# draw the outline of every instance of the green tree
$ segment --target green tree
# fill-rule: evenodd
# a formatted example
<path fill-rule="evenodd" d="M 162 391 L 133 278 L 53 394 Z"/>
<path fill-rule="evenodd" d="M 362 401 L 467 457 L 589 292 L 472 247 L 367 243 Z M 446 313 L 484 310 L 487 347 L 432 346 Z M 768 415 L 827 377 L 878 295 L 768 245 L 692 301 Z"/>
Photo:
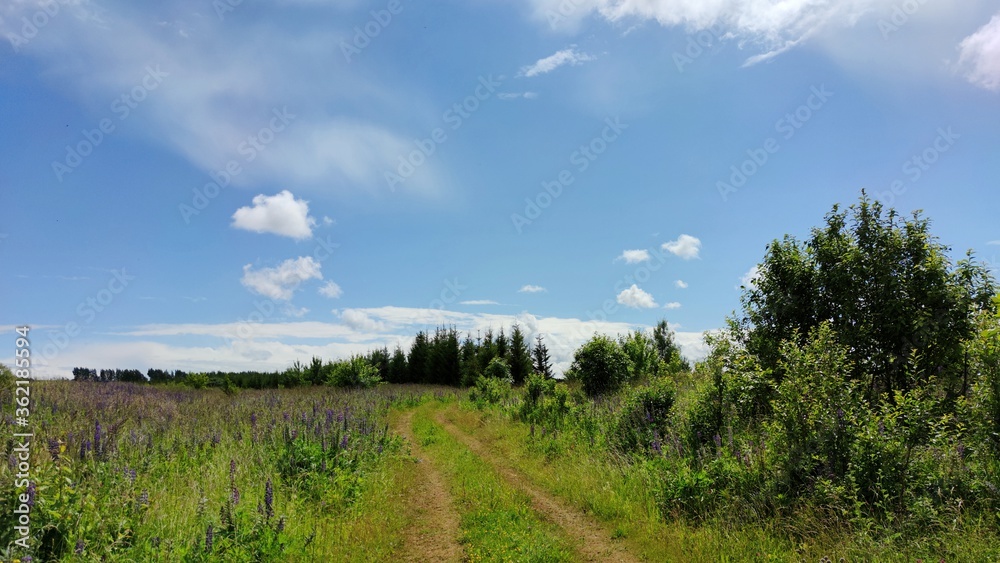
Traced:
<path fill-rule="evenodd" d="M 629 357 L 614 340 L 605 335 L 596 335 L 576 351 L 571 369 L 575 377 L 581 381 L 584 390 L 588 395 L 593 396 L 616 391 L 627 379 L 631 370 Z"/>
<path fill-rule="evenodd" d="M 659 364 L 659 360 L 653 340 L 639 329 L 619 338 L 619 345 L 628 357 L 630 361 L 629 381 L 636 381 L 654 374 Z"/>
<path fill-rule="evenodd" d="M 528 347 L 525 341 L 524 335 L 519 326 L 514 324 L 511 335 L 510 342 L 509 361 L 512 380 L 514 385 L 522 385 L 530 374 L 532 370 L 532 362 Z"/>
<path fill-rule="evenodd" d="M 408 358 L 408 382 L 417 383 L 426 383 L 429 381 L 430 369 L 430 344 L 425 332 L 420 331 L 416 336 L 410 350 Z"/>
<path fill-rule="evenodd" d="M 535 345 L 532 350 L 533 362 L 533 368 L 535 372 L 540 374 L 547 378 L 553 378 L 552 366 L 548 350 L 543 341 L 540 333 L 536 337 Z"/>
<path fill-rule="evenodd" d="M 690 366 L 686 359 L 681 355 L 680 349 L 675 341 L 673 332 L 665 319 L 661 319 L 654 328 L 653 335 L 653 344 L 657 354 L 660 363 L 666 366 L 666 370 L 670 373 L 674 373 L 680 371 L 690 371 Z"/>
<path fill-rule="evenodd" d="M 947 255 L 948 249 L 929 233 L 929 221 L 916 212 L 904 221 L 892 210 L 884 213 L 881 204 L 863 193 L 859 202 L 843 212 L 835 205 L 822 228 L 813 229 L 810 240 L 804 244 L 789 236 L 771 242 L 754 283 L 743 291 L 743 311 L 734 324 L 740 341 L 765 369 L 772 369 L 778 385 L 785 374 L 780 362 L 782 342 L 790 340 L 801 346 L 820 323 L 826 321 L 848 352 L 852 379 L 862 387 L 868 400 L 874 403 L 879 396 L 926 384 L 933 376 L 945 394 L 952 398 L 968 391 L 967 373 L 964 368 L 963 342 L 973 336 L 977 312 L 990 309 L 996 286 L 986 268 L 969 257 L 953 265 Z"/>
<path fill-rule="evenodd" d="M 511 374 L 510 367 L 507 361 L 499 357 L 495 357 L 490 362 L 484 371 L 483 376 L 488 379 L 492 379 L 505 381 L 509 383 L 511 382 Z"/>
<path fill-rule="evenodd" d="M 406 354 L 398 344 L 389 360 L 387 381 L 391 383 L 404 383 L 410 381 L 408 374 L 408 367 Z"/>

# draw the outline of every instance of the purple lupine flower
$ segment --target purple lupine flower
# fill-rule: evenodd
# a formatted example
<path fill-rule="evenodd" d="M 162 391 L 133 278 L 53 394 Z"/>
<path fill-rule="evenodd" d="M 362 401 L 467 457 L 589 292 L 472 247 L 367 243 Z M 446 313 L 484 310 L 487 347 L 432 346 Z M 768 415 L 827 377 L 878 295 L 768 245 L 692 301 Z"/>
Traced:
<path fill-rule="evenodd" d="M 231 483 L 233 483 L 235 478 L 236 468 L 236 463 L 234 459 L 231 459 L 230 464 L 230 468 L 229 475 Z"/>
<path fill-rule="evenodd" d="M 283 418 L 286 422 L 290 421 L 290 414 L 287 412 L 283 412 Z"/>
<path fill-rule="evenodd" d="M 74 553 L 77 555 L 81 555 L 83 552 L 85 548 L 85 544 L 84 540 L 82 538 L 78 539 L 75 545 Z"/>
<path fill-rule="evenodd" d="M 12 472 L 16 471 L 18 465 L 18 461 L 16 455 L 14 454 L 10 454 L 8 458 L 8 461 L 9 467 Z"/>
<path fill-rule="evenodd" d="M 23 556 L 20 560 L 25 563 L 30 563 L 34 561 L 33 557 L 29 555 Z"/>
<path fill-rule="evenodd" d="M 143 489 L 140 495 L 137 504 L 137 508 L 141 508 L 149 505 L 149 494 L 147 490 Z"/>
<path fill-rule="evenodd" d="M 34 481 L 30 481 L 27 487 L 26 493 L 28 497 L 27 504 L 29 508 L 33 507 L 35 503 L 36 489 L 36 485 Z"/>
<path fill-rule="evenodd" d="M 205 542 L 205 552 L 211 552 L 213 543 L 214 534 L 214 530 L 213 525 L 209 523 L 206 531 Z"/>
<path fill-rule="evenodd" d="M 102 430 L 101 425 L 98 420 L 95 425 L 95 429 L 93 445 L 93 449 L 96 455 L 99 455 L 101 451 L 101 438 Z"/>
<path fill-rule="evenodd" d="M 348 438 L 347 434 L 344 434 L 341 441 L 340 446 L 341 449 L 346 449 L 348 446 Z"/>
<path fill-rule="evenodd" d="M 240 500 L 240 494 L 238 489 L 234 484 L 231 489 L 230 501 L 233 507 L 234 506 L 238 505 Z"/>
<path fill-rule="evenodd" d="M 51 456 L 54 461 L 58 461 L 60 453 L 60 444 L 59 440 L 51 437 L 48 441 L 48 450 Z"/>
<path fill-rule="evenodd" d="M 265 505 L 265 515 L 268 520 L 273 516 L 273 487 L 272 483 L 269 478 L 266 483 L 265 490 L 265 495 L 264 499 Z"/>
<path fill-rule="evenodd" d="M 959 443 L 956 449 L 958 455 L 960 459 L 964 459 L 965 457 L 965 448 L 964 444 L 960 443 Z"/>
<path fill-rule="evenodd" d="M 719 434 L 715 434 L 713 438 L 713 440 L 717 448 L 721 448 L 721 444 L 722 442 L 721 437 Z"/>
<path fill-rule="evenodd" d="M 256 429 L 257 417 L 256 413 L 251 413 L 250 420 L 252 428 Z"/>
<path fill-rule="evenodd" d="M 285 518 L 283 515 L 279 520 L 277 525 L 276 530 L 279 533 L 283 532 L 285 525 Z"/>

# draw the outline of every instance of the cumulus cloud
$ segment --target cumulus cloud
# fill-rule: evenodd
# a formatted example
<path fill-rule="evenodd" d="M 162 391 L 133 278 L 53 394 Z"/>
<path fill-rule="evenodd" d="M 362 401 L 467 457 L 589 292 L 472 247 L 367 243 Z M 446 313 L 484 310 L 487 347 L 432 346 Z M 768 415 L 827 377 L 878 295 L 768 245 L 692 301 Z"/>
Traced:
<path fill-rule="evenodd" d="M 342 296 L 343 292 L 339 285 L 332 281 L 329 281 L 321 287 L 320 286 L 319 293 L 321 295 L 332 299 L 336 299 Z"/>
<path fill-rule="evenodd" d="M 685 234 L 681 234 L 677 240 L 671 241 L 663 244 L 661 248 L 685 260 L 698 259 L 701 247 L 701 242 L 698 238 Z"/>
<path fill-rule="evenodd" d="M 311 279 L 322 279 L 321 264 L 310 256 L 285 260 L 278 267 L 254 269 L 252 264 L 245 265 L 243 269 L 244 274 L 241 283 L 254 293 L 276 300 L 285 301 L 289 300 L 302 282 Z"/>
<path fill-rule="evenodd" d="M 232 227 L 260 233 L 270 233 L 301 240 L 312 237 L 312 229 L 316 224 L 315 218 L 309 216 L 308 201 L 296 199 L 289 190 L 284 190 L 274 196 L 258 195 L 252 199 L 252 206 L 238 208 L 232 217 Z"/>
<path fill-rule="evenodd" d="M 559 51 L 547 57 L 540 59 L 531 65 L 527 65 L 520 70 L 519 76 L 528 77 L 532 77 L 551 72 L 562 66 L 567 65 L 576 66 L 595 59 L 593 57 L 585 53 L 578 52 L 573 46 Z"/>
<path fill-rule="evenodd" d="M 666 304 L 665 304 L 663 308 L 669 310 L 673 310 L 681 308 L 681 303 L 677 302 L 670 302 Z"/>
<path fill-rule="evenodd" d="M 543 292 L 547 291 L 546 288 L 536 285 L 528 284 L 521 287 L 518 291 L 520 293 L 536 293 Z"/>
<path fill-rule="evenodd" d="M 685 282 L 682 280 L 676 280 L 675 282 L 675 286 L 680 289 L 685 289 L 689 287 L 689 284 Z"/>
<path fill-rule="evenodd" d="M 626 250 L 615 260 L 623 260 L 628 264 L 632 264 L 644 262 L 650 260 L 650 253 L 644 249 L 640 249 L 636 250 Z"/>
<path fill-rule="evenodd" d="M 988 23 L 966 38 L 959 45 L 960 56 L 959 65 L 970 82 L 980 87 L 994 91 L 1000 91 L 1000 14 L 996 14 Z"/>
<path fill-rule="evenodd" d="M 655 308 L 657 305 L 652 295 L 639 288 L 635 283 L 631 287 L 624 290 L 617 295 L 617 302 L 622 305 L 632 308 Z"/>

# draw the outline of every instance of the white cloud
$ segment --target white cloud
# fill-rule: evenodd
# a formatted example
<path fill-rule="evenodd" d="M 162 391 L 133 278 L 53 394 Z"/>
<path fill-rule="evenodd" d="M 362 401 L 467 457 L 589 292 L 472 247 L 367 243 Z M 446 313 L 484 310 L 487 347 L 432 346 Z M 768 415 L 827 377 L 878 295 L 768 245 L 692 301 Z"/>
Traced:
<path fill-rule="evenodd" d="M 959 45 L 960 56 L 959 65 L 963 70 L 967 79 L 972 83 L 983 88 L 995 91 L 1000 91 L 1000 14 L 996 14 L 988 23 L 966 38 Z"/>
<path fill-rule="evenodd" d="M 39 66 L 39 74 L 82 107 L 103 108 L 144 83 L 154 85 L 137 108 L 128 108 L 129 130 L 183 157 L 205 173 L 225 178 L 225 183 L 236 186 L 283 185 L 320 191 L 386 191 L 385 171 L 395 170 L 399 156 L 413 151 L 412 133 L 401 124 L 415 114 L 429 119 L 439 114 L 436 106 L 413 104 L 411 96 L 396 87 L 396 78 L 389 73 L 374 73 L 345 61 L 339 44 L 354 34 L 352 18 L 326 18 L 329 2 L 309 2 L 303 10 L 314 10 L 306 23 L 293 29 L 282 23 L 284 13 L 230 14 L 221 19 L 213 9 L 191 10 L 186 2 L 167 1 L 159 12 L 166 21 L 151 22 L 147 13 L 122 0 L 108 0 L 97 5 L 86 0 L 58 0 L 61 12 L 18 50 Z M 21 34 L 21 19 L 41 12 L 39 0 L 0 1 L 0 39 Z M 435 197 L 445 189 L 440 163 L 427 162 L 405 181 L 405 190 Z M 238 174 L 224 172 L 229 162 L 240 166 Z M 302 54 L 319 52 L 332 54 L 322 60 Z M 153 80 L 146 77 L 148 68 L 158 69 Z M 125 117 L 106 112 L 92 117 Z M 273 119 L 283 113 L 288 119 Z"/>
<path fill-rule="evenodd" d="M 671 253 L 685 260 L 691 260 L 699 257 L 701 246 L 701 242 L 698 238 L 685 234 L 681 234 L 677 240 L 668 242 L 662 245 L 662 249 L 666 250 Z"/>
<path fill-rule="evenodd" d="M 252 207 L 241 207 L 232 216 L 232 227 L 260 233 L 270 233 L 301 240 L 312 237 L 312 229 L 316 224 L 315 218 L 309 216 L 308 201 L 296 199 L 289 190 L 284 190 L 273 196 L 258 195 L 252 199 Z"/>
<path fill-rule="evenodd" d="M 988 245 L 1000 245 L 1000 240 L 996 240 L 988 242 Z"/>
<path fill-rule="evenodd" d="M 463 305 L 499 305 L 499 303 L 495 301 L 491 300 L 469 300 L 465 301 L 462 301 L 458 304 Z"/>
<path fill-rule="evenodd" d="M 574 31 L 580 27 L 580 22 L 588 15 L 596 12 L 608 21 L 618 23 L 652 20 L 665 27 L 681 27 L 690 33 L 709 30 L 719 37 L 732 40 L 741 47 L 748 44 L 760 46 L 762 52 L 749 58 L 747 64 L 765 61 L 827 30 L 835 31 L 853 26 L 864 16 L 877 10 L 889 12 L 899 0 L 613 0 L 528 0 L 534 8 L 534 18 L 547 22 L 552 27 Z"/>
<path fill-rule="evenodd" d="M 685 289 L 689 287 L 689 284 L 685 282 L 682 280 L 676 280 L 675 282 L 675 286 L 680 289 Z"/>
<path fill-rule="evenodd" d="M 504 92 L 498 93 L 498 98 L 503 100 L 524 99 L 535 99 L 539 95 L 535 92 L 527 91 L 525 92 Z"/>
<path fill-rule="evenodd" d="M 391 349 L 398 343 L 407 350 L 416 331 L 452 324 L 464 335 L 519 324 L 529 339 L 540 333 L 552 355 L 557 373 L 561 373 L 571 364 L 574 351 L 596 333 L 614 336 L 636 329 L 651 330 L 651 327 L 620 322 L 551 317 L 537 317 L 527 312 L 511 315 L 464 313 L 434 309 L 380 307 L 345 310 L 339 314 L 340 322 L 239 322 L 215 324 L 166 324 L 144 325 L 113 333 L 115 342 L 90 341 L 85 337 L 75 339 L 57 356 L 42 364 L 36 364 L 36 373 L 42 377 L 69 377 L 74 366 L 120 366 L 144 370 L 150 367 L 190 371 L 235 370 L 283 370 L 297 360 L 305 361 L 314 356 L 329 359 L 342 358 L 385 346 Z M 704 358 L 708 351 L 701 332 L 676 332 L 675 337 L 686 357 L 696 360 Z M 197 344 L 188 346 L 175 345 L 179 336 L 193 337 Z M 171 343 L 159 342 L 167 338 Z"/>
<path fill-rule="evenodd" d="M 627 307 L 634 308 L 655 308 L 657 305 L 652 295 L 639 288 L 635 283 L 629 288 L 624 290 L 617 295 L 617 302 Z"/>
<path fill-rule="evenodd" d="M 244 274 L 241 281 L 243 285 L 253 292 L 271 299 L 285 301 L 289 300 L 301 282 L 311 279 L 322 279 L 321 264 L 310 256 L 288 259 L 275 268 L 263 268 L 255 270 L 251 264 L 244 265 Z"/>
<path fill-rule="evenodd" d="M 578 52 L 573 46 L 559 51 L 547 57 L 540 59 L 533 64 L 524 67 L 519 71 L 519 76 L 530 77 L 548 73 L 564 65 L 576 66 L 595 59 L 593 57 L 585 53 Z"/>
<path fill-rule="evenodd" d="M 521 287 L 518 291 L 520 293 L 536 293 L 543 292 L 547 291 L 546 288 L 536 285 L 528 284 Z"/>
<path fill-rule="evenodd" d="M 289 317 L 300 318 L 309 312 L 309 309 L 304 307 L 299 308 L 295 307 L 289 305 L 283 308 L 282 312 Z"/>
<path fill-rule="evenodd" d="M 349 327 L 356 330 L 368 332 L 378 332 L 385 331 L 387 328 L 384 323 L 374 320 L 363 310 L 355 309 L 346 309 L 340 313 L 340 319 Z"/>
<path fill-rule="evenodd" d="M 339 285 L 332 281 L 328 281 L 327 283 L 322 286 L 319 290 L 319 294 L 328 298 L 337 299 L 343 295 L 343 291 Z"/>
<path fill-rule="evenodd" d="M 333 219 L 325 215 L 322 219 L 324 225 L 327 226 L 332 226 L 335 222 Z"/>
<path fill-rule="evenodd" d="M 628 264 L 633 264 L 648 261 L 651 259 L 648 250 L 642 249 L 637 250 L 626 250 L 615 260 L 623 260 Z"/>
<path fill-rule="evenodd" d="M 752 289 L 756 288 L 756 282 L 760 275 L 760 270 L 759 265 L 753 265 L 740 279 L 740 286 L 736 288 L 745 287 L 748 289 Z"/>
<path fill-rule="evenodd" d="M 670 302 L 666 304 L 663 308 L 669 310 L 673 310 L 678 309 L 682 307 L 681 303 L 677 302 Z"/>

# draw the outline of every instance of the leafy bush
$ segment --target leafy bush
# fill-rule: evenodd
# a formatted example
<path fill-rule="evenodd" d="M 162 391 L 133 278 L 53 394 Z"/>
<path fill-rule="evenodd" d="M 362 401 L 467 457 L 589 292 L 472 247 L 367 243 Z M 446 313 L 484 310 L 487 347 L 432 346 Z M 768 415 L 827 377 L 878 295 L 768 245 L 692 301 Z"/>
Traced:
<path fill-rule="evenodd" d="M 469 395 L 470 400 L 480 407 L 488 405 L 497 405 L 509 398 L 512 391 L 511 383 L 509 379 L 480 376 L 476 381 L 475 386 L 470 390 Z"/>
<path fill-rule="evenodd" d="M 483 376 L 489 379 L 504 380 L 502 381 L 512 382 L 512 379 L 510 367 L 507 361 L 499 357 L 493 357 L 490 361 L 485 370 Z"/>
<path fill-rule="evenodd" d="M 362 356 L 354 356 L 348 360 L 336 362 L 330 367 L 327 377 L 327 383 L 336 387 L 353 387 L 370 388 L 382 382 L 378 369 L 370 364 L 368 360 Z"/>
<path fill-rule="evenodd" d="M 586 393 L 591 396 L 614 392 L 628 379 L 631 368 L 630 359 L 617 343 L 609 337 L 602 335 L 596 335 L 576 351 L 572 368 L 574 374 L 581 382 Z"/>
<path fill-rule="evenodd" d="M 789 490 L 793 491 L 821 476 L 843 477 L 847 471 L 853 437 L 851 426 L 858 410 L 856 386 L 847 378 L 853 366 L 847 358 L 847 351 L 837 344 L 835 335 L 829 325 L 824 323 L 814 330 L 805 346 L 789 342 L 782 346 L 781 366 L 786 376 L 777 389 L 772 418 L 767 425 L 775 440 L 775 451 L 779 452 L 776 463 Z"/>
<path fill-rule="evenodd" d="M 615 445 L 623 452 L 653 451 L 655 441 L 657 449 L 665 433 L 668 419 L 675 400 L 675 390 L 672 382 L 664 378 L 656 378 L 647 385 L 632 388 L 628 393 L 623 406 L 619 411 L 612 429 L 612 434 Z"/>

